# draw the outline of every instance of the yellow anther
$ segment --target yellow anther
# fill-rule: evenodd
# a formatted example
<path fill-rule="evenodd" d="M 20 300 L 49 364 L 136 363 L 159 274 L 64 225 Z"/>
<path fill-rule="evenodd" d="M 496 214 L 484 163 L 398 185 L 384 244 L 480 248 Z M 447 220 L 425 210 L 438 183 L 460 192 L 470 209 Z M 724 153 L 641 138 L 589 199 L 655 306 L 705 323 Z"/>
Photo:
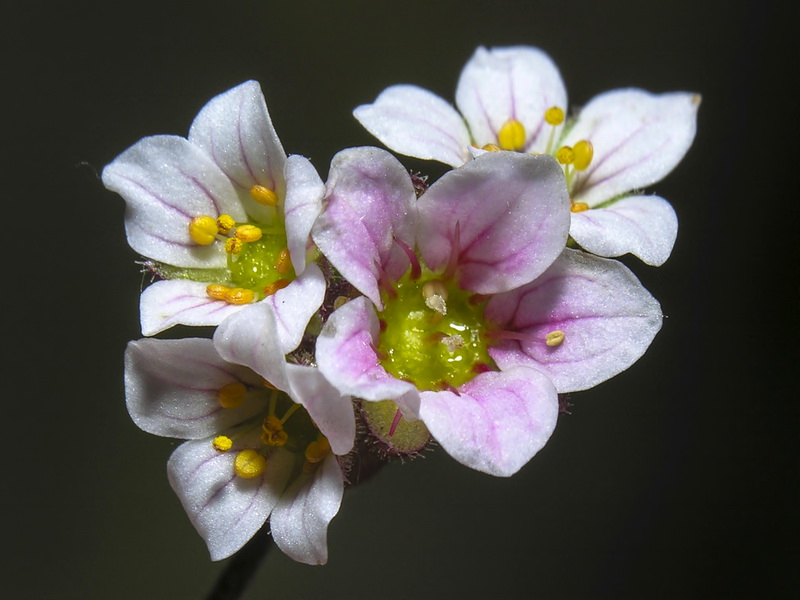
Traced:
<path fill-rule="evenodd" d="M 265 296 L 269 296 L 286 287 L 291 283 L 291 280 L 283 278 L 275 281 L 267 285 L 263 288 L 263 292 Z"/>
<path fill-rule="evenodd" d="M 262 378 L 262 382 L 264 386 L 265 387 L 272 390 L 277 390 L 277 388 L 266 379 Z"/>
<path fill-rule="evenodd" d="M 231 216 L 226 214 L 222 214 L 217 218 L 216 223 L 219 233 L 223 234 L 227 234 L 235 225 L 235 220 Z"/>
<path fill-rule="evenodd" d="M 572 202 L 570 209 L 574 213 L 582 212 L 590 209 L 588 204 L 584 202 L 578 202 Z"/>
<path fill-rule="evenodd" d="M 525 144 L 526 134 L 523 124 L 515 119 L 510 119 L 503 125 L 498 133 L 498 144 L 501 149 L 510 151 L 515 150 L 521 150 Z"/>
<path fill-rule="evenodd" d="M 254 185 L 250 190 L 251 197 L 260 204 L 267 206 L 276 206 L 278 203 L 278 196 L 274 191 L 267 187 L 260 185 Z"/>
<path fill-rule="evenodd" d="M 276 271 L 282 275 L 286 275 L 292 269 L 292 264 L 290 254 L 288 248 L 284 248 L 279 252 L 275 263 Z"/>
<path fill-rule="evenodd" d="M 586 169 L 589 165 L 593 157 L 593 145 L 587 140 L 582 140 L 573 145 L 574 159 L 573 165 L 576 170 L 581 171 Z"/>
<path fill-rule="evenodd" d="M 203 215 L 193 218 L 189 225 L 189 232 L 190 236 L 194 242 L 200 245 L 210 245 L 215 241 L 218 230 L 216 220 L 212 217 L 208 215 Z"/>
<path fill-rule="evenodd" d="M 223 435 L 213 438 L 212 445 L 215 450 L 222 453 L 226 452 L 232 448 L 233 442 L 229 437 Z"/>
<path fill-rule="evenodd" d="M 345 304 L 350 300 L 350 298 L 346 296 L 337 296 L 334 301 L 333 306 L 334 310 L 338 309 L 339 308 Z"/>
<path fill-rule="evenodd" d="M 262 237 L 263 233 L 259 227 L 252 225 L 241 225 L 235 229 L 235 237 L 244 242 L 254 242 L 258 240 Z"/>
<path fill-rule="evenodd" d="M 304 465 L 304 470 L 308 471 L 313 469 L 316 464 L 324 460 L 331 452 L 331 447 L 326 437 L 320 436 L 316 441 L 309 443 L 305 450 L 304 454 L 306 461 L 306 465 Z"/>
<path fill-rule="evenodd" d="M 562 146 L 556 153 L 556 158 L 560 164 L 567 165 L 572 164 L 575 159 L 575 153 L 572 147 L 566 146 Z"/>
<path fill-rule="evenodd" d="M 557 106 L 553 106 L 545 111 L 545 120 L 549 125 L 554 126 L 560 125 L 565 120 L 565 114 L 563 110 Z"/>
<path fill-rule="evenodd" d="M 498 145 L 490 143 L 483 146 L 482 150 L 491 152 L 500 151 L 501 149 Z"/>
<path fill-rule="evenodd" d="M 207 296 L 213 299 L 218 300 L 225 300 L 226 294 L 232 289 L 227 286 L 220 284 L 209 284 L 206 289 Z"/>
<path fill-rule="evenodd" d="M 273 415 L 265 418 L 262 424 L 262 431 L 261 440 L 266 446 L 279 447 L 284 446 L 288 440 L 288 435 L 283 428 L 281 420 Z"/>
<path fill-rule="evenodd" d="M 225 243 L 225 249 L 226 253 L 235 255 L 240 253 L 244 244 L 242 240 L 235 238 L 228 238 Z"/>
<path fill-rule="evenodd" d="M 241 305 L 252 303 L 255 299 L 255 293 L 251 290 L 243 288 L 231 288 L 225 295 L 224 299 L 228 304 Z"/>
<path fill-rule="evenodd" d="M 560 345 L 564 341 L 565 337 L 565 333 L 560 330 L 555 330 L 548 333 L 545 337 L 545 341 L 546 345 L 550 347 L 554 347 Z"/>
<path fill-rule="evenodd" d="M 240 406 L 244 401 L 247 388 L 242 382 L 230 382 L 218 390 L 217 395 L 217 399 L 221 407 L 228 409 Z"/>
<path fill-rule="evenodd" d="M 262 475 L 266 468 L 266 459 L 254 449 L 246 449 L 239 452 L 236 457 L 234 463 L 234 469 L 237 476 L 247 479 L 255 478 Z"/>

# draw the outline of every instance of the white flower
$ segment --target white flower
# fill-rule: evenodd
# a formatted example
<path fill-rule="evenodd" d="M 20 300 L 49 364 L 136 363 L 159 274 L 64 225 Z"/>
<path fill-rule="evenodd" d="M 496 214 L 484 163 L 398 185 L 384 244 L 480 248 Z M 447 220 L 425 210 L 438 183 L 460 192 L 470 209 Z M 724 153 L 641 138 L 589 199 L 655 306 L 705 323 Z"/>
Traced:
<path fill-rule="evenodd" d="M 270 519 L 271 533 L 277 545 L 293 559 L 309 564 L 324 564 L 327 560 L 327 526 L 339 509 L 345 485 L 337 457 L 351 451 L 355 433 L 350 398 L 341 396 L 315 368 L 285 363 L 276 344 L 263 343 L 261 347 L 284 375 L 268 382 L 248 368 L 222 359 L 211 340 L 191 338 L 178 340 L 144 339 L 130 343 L 126 352 L 126 398 L 130 414 L 138 426 L 151 433 L 188 440 L 175 450 L 168 462 L 168 479 L 196 528 L 205 541 L 213 560 L 224 559 L 237 551 Z M 274 317 L 270 317 L 272 330 L 263 333 L 275 334 Z M 333 421 L 332 414 L 344 415 L 344 420 Z"/>
<path fill-rule="evenodd" d="M 684 156 L 694 139 L 699 96 L 691 93 L 652 94 L 636 89 L 615 90 L 595 97 L 571 121 L 564 121 L 567 104 L 566 90 L 556 66 L 544 52 L 531 46 L 488 49 L 480 47 L 462 70 L 456 93 L 457 112 L 450 104 L 430 92 L 412 85 L 391 86 L 382 92 L 374 103 L 358 107 L 353 114 L 368 130 L 392 150 L 415 157 L 436 160 L 457 168 L 485 149 L 554 154 L 564 167 L 573 210 L 570 236 L 586 250 L 600 256 L 613 257 L 631 252 L 650 265 L 661 265 L 670 255 L 677 233 L 677 219 L 671 205 L 659 196 L 639 194 L 636 190 L 655 183 L 668 174 Z"/>
<path fill-rule="evenodd" d="M 102 179 L 107 188 L 119 193 L 127 202 L 125 224 L 129 245 L 149 260 L 147 264 L 162 279 L 144 290 L 141 300 L 141 322 L 144 335 L 152 335 L 177 324 L 214 326 L 249 303 L 269 297 L 306 279 L 325 285 L 317 266 L 305 264 L 310 229 L 321 209 L 316 191 L 309 188 L 304 164 L 286 156 L 272 124 L 258 83 L 250 80 L 212 99 L 198 114 L 191 127 L 188 138 L 164 135 L 143 138 L 104 169 Z M 309 316 L 320 306 L 307 303 Z"/>

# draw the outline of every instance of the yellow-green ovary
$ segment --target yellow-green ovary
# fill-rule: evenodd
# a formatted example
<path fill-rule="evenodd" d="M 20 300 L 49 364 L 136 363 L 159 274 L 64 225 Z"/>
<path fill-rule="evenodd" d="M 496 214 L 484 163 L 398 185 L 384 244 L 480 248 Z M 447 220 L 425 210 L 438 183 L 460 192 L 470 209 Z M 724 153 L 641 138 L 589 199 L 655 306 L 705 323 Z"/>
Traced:
<path fill-rule="evenodd" d="M 448 386 L 457 387 L 470 380 L 476 375 L 476 365 L 494 366 L 488 354 L 484 333 L 486 329 L 482 305 L 468 302 L 473 293 L 461 290 L 452 282 L 447 282 L 446 314 L 441 314 L 426 304 L 423 289 L 425 282 L 438 279 L 434 274 L 427 274 L 420 279 L 412 280 L 407 275 L 395 284 L 396 296 L 384 295 L 385 310 L 378 317 L 386 323 L 381 333 L 378 349 L 382 356 L 381 364 L 390 373 L 399 379 L 411 381 L 421 390 L 440 390 Z M 459 335 L 465 343 L 459 348 L 453 348 L 460 344 L 446 344 L 441 339 Z"/>

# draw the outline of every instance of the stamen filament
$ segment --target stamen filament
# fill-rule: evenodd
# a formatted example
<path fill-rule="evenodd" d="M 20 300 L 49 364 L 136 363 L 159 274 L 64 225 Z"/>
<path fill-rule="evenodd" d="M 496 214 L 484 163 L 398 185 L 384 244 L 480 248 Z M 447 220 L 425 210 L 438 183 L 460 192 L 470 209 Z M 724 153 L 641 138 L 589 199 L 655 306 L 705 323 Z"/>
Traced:
<path fill-rule="evenodd" d="M 418 279 L 421 275 L 421 266 L 415 252 L 401 239 L 394 237 L 394 242 L 402 249 L 409 259 L 411 266 L 411 272 L 410 276 L 412 280 Z"/>

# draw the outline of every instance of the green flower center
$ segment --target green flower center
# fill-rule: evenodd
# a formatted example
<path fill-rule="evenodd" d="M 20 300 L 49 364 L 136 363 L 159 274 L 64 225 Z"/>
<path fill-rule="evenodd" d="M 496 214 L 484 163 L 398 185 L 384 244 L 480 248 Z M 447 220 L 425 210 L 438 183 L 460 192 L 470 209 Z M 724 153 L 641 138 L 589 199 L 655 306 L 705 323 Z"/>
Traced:
<path fill-rule="evenodd" d="M 477 373 L 495 367 L 487 351 L 486 324 L 483 305 L 473 293 L 462 290 L 451 280 L 443 281 L 434 273 L 426 272 L 420 277 L 413 280 L 409 272 L 394 285 L 393 292 L 384 293 L 384 309 L 379 316 L 382 328 L 378 349 L 383 367 L 396 378 L 413 382 L 421 390 L 437 390 L 455 388 L 471 380 Z"/>
<path fill-rule="evenodd" d="M 228 254 L 228 266 L 230 274 L 230 280 L 235 286 L 248 289 L 262 295 L 280 280 L 293 281 L 296 276 L 288 255 L 286 233 L 283 231 L 272 233 L 265 232 L 260 239 L 243 244 L 242 248 L 238 254 Z"/>

